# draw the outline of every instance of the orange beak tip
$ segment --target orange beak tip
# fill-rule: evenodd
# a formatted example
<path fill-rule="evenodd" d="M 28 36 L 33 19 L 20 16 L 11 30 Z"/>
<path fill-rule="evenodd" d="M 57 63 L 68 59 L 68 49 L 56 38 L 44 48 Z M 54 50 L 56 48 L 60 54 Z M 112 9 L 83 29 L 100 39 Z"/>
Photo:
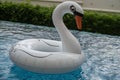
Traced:
<path fill-rule="evenodd" d="M 75 16 L 77 28 L 80 30 L 82 30 L 82 17 L 78 16 Z"/>

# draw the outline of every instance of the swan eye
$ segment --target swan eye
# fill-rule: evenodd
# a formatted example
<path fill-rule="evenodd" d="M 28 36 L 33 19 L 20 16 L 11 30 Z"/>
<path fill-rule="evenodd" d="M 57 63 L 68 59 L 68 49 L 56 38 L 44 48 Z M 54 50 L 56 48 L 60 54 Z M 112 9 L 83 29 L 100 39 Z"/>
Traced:
<path fill-rule="evenodd" d="M 76 8 L 72 5 L 71 7 L 70 5 L 70 10 L 73 12 L 77 11 L 76 10 Z"/>

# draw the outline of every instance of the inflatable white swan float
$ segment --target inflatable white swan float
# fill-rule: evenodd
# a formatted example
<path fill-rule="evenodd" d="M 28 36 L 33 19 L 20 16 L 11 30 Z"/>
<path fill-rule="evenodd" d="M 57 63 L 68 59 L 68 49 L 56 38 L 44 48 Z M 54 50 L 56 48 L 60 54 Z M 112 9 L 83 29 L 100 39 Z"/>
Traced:
<path fill-rule="evenodd" d="M 82 52 L 81 54 L 80 45 L 78 41 L 71 33 L 66 27 L 63 22 L 62 17 L 63 19 L 64 14 L 69 13 L 74 14 L 75 16 L 76 22 L 79 29 L 81 29 L 81 20 L 83 15 L 83 11 L 80 5 L 75 2 L 70 1 L 66 1 L 57 6 L 54 11 L 52 16 L 53 22 L 60 36 L 61 40 L 61 41 L 48 40 L 44 39 L 29 39 L 21 41 L 15 44 L 11 49 L 9 54 L 12 61 L 17 65 L 25 69 L 33 72 L 42 73 L 54 74 L 59 73 L 64 73 L 72 71 L 78 68 L 84 62 L 85 58 L 84 54 Z"/>

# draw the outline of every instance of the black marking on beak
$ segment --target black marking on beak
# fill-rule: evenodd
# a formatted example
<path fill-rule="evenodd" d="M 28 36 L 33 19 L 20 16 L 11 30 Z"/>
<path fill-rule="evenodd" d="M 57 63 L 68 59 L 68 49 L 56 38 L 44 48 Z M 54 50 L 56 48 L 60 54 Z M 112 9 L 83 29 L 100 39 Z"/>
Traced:
<path fill-rule="evenodd" d="M 84 15 L 76 11 L 72 12 L 75 13 L 73 14 L 81 17 L 85 16 Z"/>

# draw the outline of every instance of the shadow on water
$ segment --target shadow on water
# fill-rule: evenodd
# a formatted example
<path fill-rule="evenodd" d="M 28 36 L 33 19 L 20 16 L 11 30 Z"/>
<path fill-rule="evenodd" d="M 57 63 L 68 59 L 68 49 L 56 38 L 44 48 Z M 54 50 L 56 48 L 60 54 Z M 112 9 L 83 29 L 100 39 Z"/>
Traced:
<path fill-rule="evenodd" d="M 8 78 L 11 79 L 9 78 L 13 79 L 13 77 L 17 78 L 19 80 L 33 80 L 31 79 L 38 80 L 84 80 L 84 78 L 82 76 L 83 73 L 81 68 L 78 69 L 72 72 L 61 74 L 43 74 L 30 72 L 23 69 L 15 65 L 13 65 L 10 70 L 10 74 L 14 74 L 14 76 Z"/>

